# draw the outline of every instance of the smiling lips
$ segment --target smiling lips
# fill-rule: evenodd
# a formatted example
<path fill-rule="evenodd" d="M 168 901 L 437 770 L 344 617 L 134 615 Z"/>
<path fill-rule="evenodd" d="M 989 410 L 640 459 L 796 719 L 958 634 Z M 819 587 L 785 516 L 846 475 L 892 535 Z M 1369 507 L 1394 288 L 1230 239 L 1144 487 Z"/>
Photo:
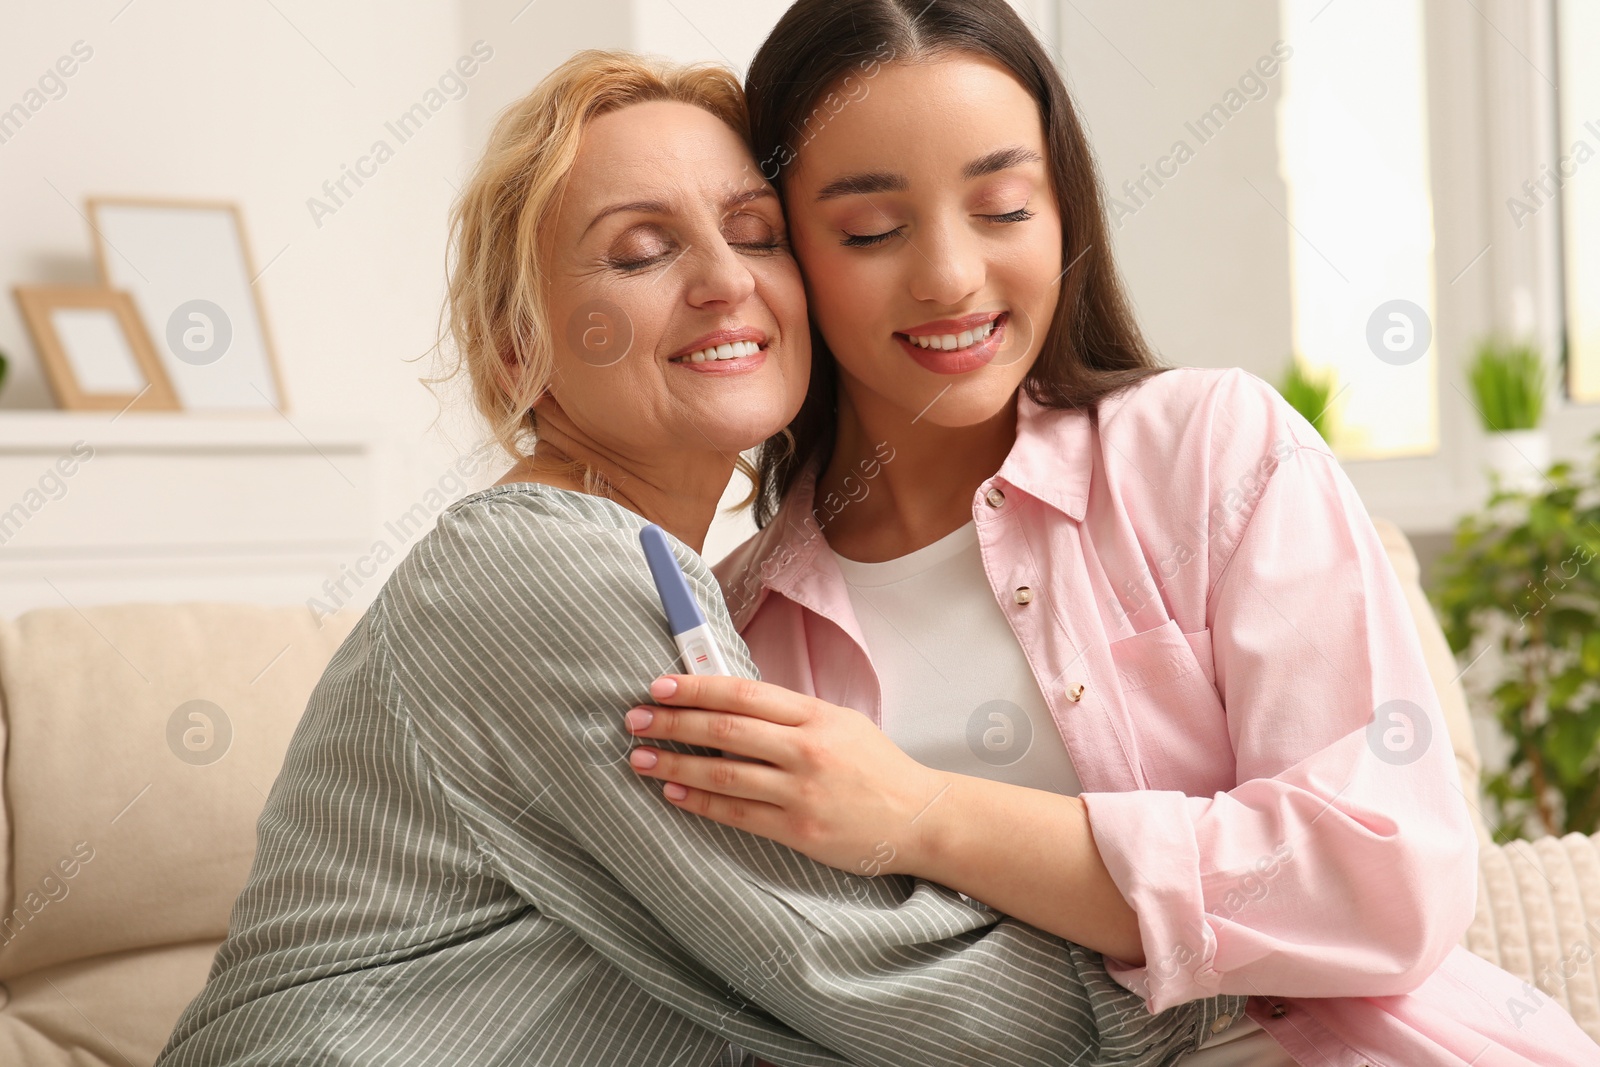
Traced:
<path fill-rule="evenodd" d="M 910 341 L 922 348 L 940 350 L 953 350 L 967 347 L 977 340 L 981 340 L 989 335 L 995 326 L 992 320 L 984 323 L 974 330 L 966 330 L 956 334 L 907 335 Z"/>
<path fill-rule="evenodd" d="M 669 363 L 702 373 L 735 373 L 754 369 L 765 363 L 767 336 L 759 330 L 747 327 L 717 331 L 699 338 L 668 359 Z"/>
<path fill-rule="evenodd" d="M 686 356 L 678 357 L 673 361 L 696 363 L 734 359 L 749 356 L 760 350 L 760 345 L 753 341 L 739 341 L 709 347 L 697 350 Z"/>
<path fill-rule="evenodd" d="M 1009 312 L 985 312 L 954 319 L 932 321 L 893 336 L 903 349 L 921 366 L 936 373 L 951 375 L 965 373 L 988 364 L 998 352 L 1005 338 Z"/>

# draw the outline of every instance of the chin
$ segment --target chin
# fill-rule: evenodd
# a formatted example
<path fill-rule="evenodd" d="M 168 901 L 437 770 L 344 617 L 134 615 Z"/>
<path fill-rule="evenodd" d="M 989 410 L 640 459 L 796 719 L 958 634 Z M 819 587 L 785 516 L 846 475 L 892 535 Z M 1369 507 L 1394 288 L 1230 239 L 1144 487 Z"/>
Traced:
<path fill-rule="evenodd" d="M 921 420 L 949 429 L 960 429 L 985 424 L 1012 410 L 1015 404 L 1016 393 L 1014 388 L 1002 395 L 997 394 L 957 397 L 956 390 L 951 390 L 930 407 Z"/>
<path fill-rule="evenodd" d="M 783 412 L 756 412 L 744 411 L 739 413 L 723 412 L 695 421 L 693 426 L 685 427 L 683 440 L 701 439 L 708 442 L 719 451 L 732 455 L 758 446 L 782 430 L 792 416 Z"/>
<path fill-rule="evenodd" d="M 922 413 L 916 421 L 951 429 L 957 429 L 985 424 L 1014 409 L 1016 394 L 1024 375 L 983 374 L 979 372 L 955 381 L 929 374 L 917 375 L 915 393 L 908 392 L 905 381 L 892 383 L 895 391 L 882 395 L 897 407 L 914 415 Z"/>

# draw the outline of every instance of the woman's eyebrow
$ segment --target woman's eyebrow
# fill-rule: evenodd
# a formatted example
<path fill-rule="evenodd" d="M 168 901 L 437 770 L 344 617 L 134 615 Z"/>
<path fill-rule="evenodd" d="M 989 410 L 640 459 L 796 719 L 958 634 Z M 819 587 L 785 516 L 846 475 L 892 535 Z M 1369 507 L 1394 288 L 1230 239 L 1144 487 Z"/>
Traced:
<path fill-rule="evenodd" d="M 609 206 L 598 212 L 585 229 L 583 236 L 603 219 L 611 215 L 626 212 L 634 212 L 659 215 L 670 214 L 671 208 L 666 202 L 657 200 L 645 200 L 622 203 Z M 724 207 L 729 209 L 764 198 L 776 198 L 776 192 L 768 186 L 740 191 L 729 197 L 724 203 Z"/>
<path fill-rule="evenodd" d="M 585 235 L 602 220 L 610 215 L 625 212 L 637 212 L 649 214 L 666 214 L 670 210 L 667 204 L 661 201 L 634 201 L 609 206 L 597 213 L 587 226 L 580 238 Z"/>
<path fill-rule="evenodd" d="M 824 185 L 815 198 L 818 202 L 850 195 L 905 191 L 909 186 L 908 180 L 902 175 L 885 172 L 867 172 L 842 176 Z M 963 180 L 970 180 L 1010 168 L 1044 160 L 1037 151 L 1020 145 L 1013 145 L 992 151 L 966 164 L 962 170 Z"/>
<path fill-rule="evenodd" d="M 739 191 L 728 198 L 723 205 L 726 210 L 759 200 L 769 198 L 777 199 L 776 191 L 769 186 L 760 186 Z"/>
<path fill-rule="evenodd" d="M 1020 145 L 1013 145 L 993 151 L 968 163 L 962 170 L 963 179 L 970 180 L 1027 163 L 1044 162 L 1038 152 Z"/>
<path fill-rule="evenodd" d="M 824 185 L 815 198 L 818 202 L 850 195 L 887 192 L 905 191 L 909 186 L 908 179 L 902 175 L 883 172 L 870 172 L 843 176 Z"/>

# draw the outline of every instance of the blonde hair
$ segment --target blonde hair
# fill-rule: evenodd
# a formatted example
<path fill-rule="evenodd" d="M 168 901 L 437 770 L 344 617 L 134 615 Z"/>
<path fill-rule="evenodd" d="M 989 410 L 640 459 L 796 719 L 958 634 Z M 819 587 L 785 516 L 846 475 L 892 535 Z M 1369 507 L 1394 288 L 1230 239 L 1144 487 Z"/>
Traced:
<path fill-rule="evenodd" d="M 549 321 L 547 256 L 548 226 L 556 213 L 585 128 L 596 117 L 638 102 L 673 101 L 698 106 L 723 121 L 748 142 L 748 120 L 742 86 L 731 71 L 713 64 L 683 65 L 626 52 L 590 49 L 573 55 L 499 116 L 474 173 L 452 208 L 450 219 L 451 252 L 445 308 L 457 357 L 456 366 L 434 382 L 451 378 L 466 366 L 475 405 L 487 421 L 494 439 L 515 462 L 535 455 L 538 426 L 533 408 L 552 378 L 559 333 Z M 548 468 L 580 477 L 587 492 L 609 495 L 607 482 L 584 463 L 551 463 Z M 754 469 L 741 455 L 738 465 L 748 476 Z"/>

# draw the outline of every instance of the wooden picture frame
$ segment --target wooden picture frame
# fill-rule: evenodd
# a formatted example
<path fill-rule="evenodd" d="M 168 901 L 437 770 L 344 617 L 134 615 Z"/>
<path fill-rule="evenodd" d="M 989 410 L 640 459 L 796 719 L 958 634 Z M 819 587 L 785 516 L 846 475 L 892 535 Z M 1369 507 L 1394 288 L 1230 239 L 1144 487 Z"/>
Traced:
<path fill-rule="evenodd" d="M 47 380 L 61 408 L 69 410 L 177 410 L 178 399 L 150 341 L 132 298 L 127 293 L 98 286 L 15 286 L 13 291 L 37 350 Z"/>
<path fill-rule="evenodd" d="M 264 310 L 254 284 L 257 277 L 239 206 L 229 201 L 108 197 L 89 197 L 87 203 L 100 277 L 106 285 L 130 294 L 181 406 L 190 411 L 282 413 L 289 407 Z"/>

